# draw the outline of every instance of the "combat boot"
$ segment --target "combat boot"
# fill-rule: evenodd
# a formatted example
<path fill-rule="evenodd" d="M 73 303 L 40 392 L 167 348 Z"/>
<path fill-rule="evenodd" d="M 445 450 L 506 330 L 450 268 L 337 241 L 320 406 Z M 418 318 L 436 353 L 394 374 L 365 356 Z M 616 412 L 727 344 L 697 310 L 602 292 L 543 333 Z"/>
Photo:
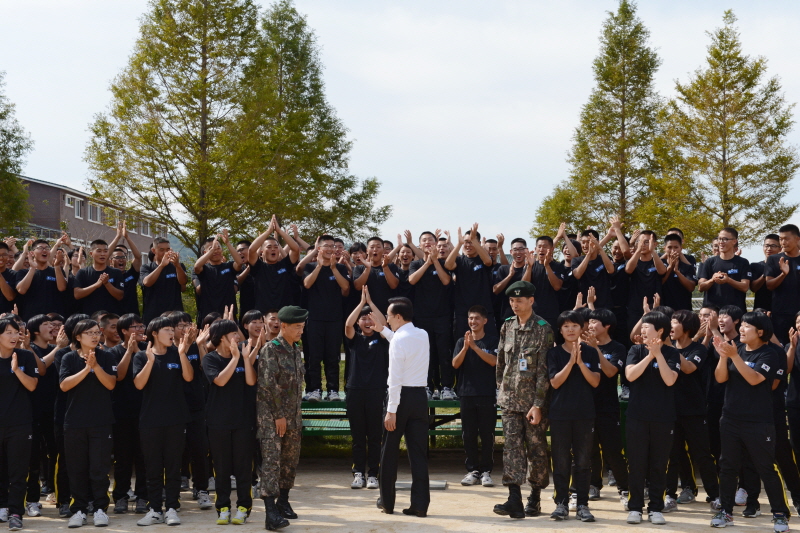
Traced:
<path fill-rule="evenodd" d="M 280 512 L 276 506 L 275 499 L 271 497 L 264 498 L 266 512 L 265 527 L 267 530 L 274 531 L 285 527 L 291 524 L 280 514 Z"/>
<path fill-rule="evenodd" d="M 535 488 L 531 490 L 531 494 L 527 499 L 527 504 L 524 510 L 526 516 L 531 517 L 535 517 L 541 515 L 541 510 L 540 489 Z"/>
<path fill-rule="evenodd" d="M 276 506 L 282 517 L 288 519 L 298 519 L 298 515 L 294 512 L 288 500 L 289 493 L 289 489 L 280 489 L 280 494 L 276 501 Z"/>
<path fill-rule="evenodd" d="M 522 502 L 521 491 L 519 485 L 513 485 L 509 485 L 509 496 L 507 501 L 503 504 L 498 504 L 494 506 L 493 512 L 499 515 L 506 516 L 517 519 L 525 518 L 525 514 Z"/>

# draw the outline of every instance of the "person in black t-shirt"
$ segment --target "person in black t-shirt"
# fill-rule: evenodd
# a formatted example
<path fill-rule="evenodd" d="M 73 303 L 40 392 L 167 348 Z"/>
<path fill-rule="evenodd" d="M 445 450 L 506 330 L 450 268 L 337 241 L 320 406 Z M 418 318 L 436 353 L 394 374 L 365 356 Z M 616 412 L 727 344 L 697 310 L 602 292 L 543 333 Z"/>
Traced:
<path fill-rule="evenodd" d="M 242 260 L 243 266 L 237 277 L 239 299 L 239 303 L 238 307 L 240 320 L 249 311 L 255 308 L 255 287 L 253 278 L 250 275 L 250 266 L 248 260 L 249 252 L 249 248 L 252 242 L 247 240 L 241 240 L 236 245 L 236 250 Z"/>
<path fill-rule="evenodd" d="M 108 350 L 120 344 L 121 340 L 117 327 L 118 327 L 119 316 L 113 313 L 105 313 L 100 317 L 99 324 L 101 329 L 102 339 L 101 349 Z"/>
<path fill-rule="evenodd" d="M 775 459 L 775 429 L 772 416 L 772 386 L 777 370 L 775 351 L 767 344 L 773 333 L 770 318 L 761 313 L 745 313 L 742 317 L 740 329 L 741 347 L 715 337 L 714 345 L 720 357 L 714 372 L 715 380 L 726 385 L 725 398 L 720 425 L 722 451 L 720 461 L 720 498 L 722 508 L 711 521 L 711 526 L 722 527 L 733 524 L 734 498 L 743 462 L 748 459 L 760 476 L 769 500 L 776 531 L 788 531 L 789 510 L 786 501 L 782 482 L 774 467 Z"/>
<path fill-rule="evenodd" d="M 551 348 L 547 353 L 547 364 L 552 393 L 548 415 L 550 422 L 553 460 L 554 498 L 557 507 L 550 517 L 556 520 L 564 520 L 568 518 L 569 489 L 572 460 L 576 463 L 573 484 L 577 493 L 577 518 L 584 522 L 593 522 L 594 518 L 588 508 L 588 496 L 591 473 L 591 458 L 595 419 L 594 390 L 599 384 L 601 377 L 597 350 L 580 342 L 581 333 L 585 323 L 581 314 L 574 311 L 565 311 L 559 315 L 557 323 L 561 336 L 564 340 L 563 344 Z"/>
<path fill-rule="evenodd" d="M 2 318 L 0 322 L 0 434 L 3 444 L 0 448 L 0 469 L 5 474 L 0 480 L 4 485 L 0 491 L 6 495 L 9 525 L 12 530 L 20 529 L 25 510 L 24 506 L 30 454 L 33 416 L 31 401 L 31 393 L 37 388 L 37 365 L 34 354 L 29 351 L 17 348 L 20 335 L 20 328 L 12 318 Z"/>
<path fill-rule="evenodd" d="M 81 307 L 84 313 L 91 315 L 100 310 L 104 310 L 108 312 L 116 312 L 119 308 L 119 303 L 124 296 L 123 286 L 123 273 L 119 270 L 108 265 L 108 256 L 109 252 L 108 245 L 105 240 L 93 240 L 90 245 L 90 255 L 92 259 L 92 265 L 80 269 L 75 277 L 74 297 Z"/>
<path fill-rule="evenodd" d="M 118 305 L 119 315 L 132 313 L 137 315 L 140 313 L 137 290 L 139 275 L 142 263 L 141 253 L 129 235 L 126 226 L 126 222 L 123 220 L 118 223 L 116 235 L 109 245 L 111 251 L 110 266 L 123 272 L 122 287 L 124 295 Z M 129 252 L 132 259 L 130 267 L 127 266 Z M 120 244 L 123 238 L 127 244 Z"/>
<path fill-rule="evenodd" d="M 641 333 L 644 344 L 632 346 L 628 354 L 625 370 L 626 376 L 630 383 L 630 397 L 626 420 L 627 455 L 629 464 L 629 490 L 630 494 L 628 523 L 640 523 L 644 504 L 645 478 L 649 483 L 650 500 L 648 507 L 650 521 L 654 524 L 665 524 L 662 512 L 664 504 L 663 499 L 666 483 L 666 471 L 672 444 L 672 437 L 676 415 L 675 409 L 674 388 L 680 369 L 680 355 L 675 348 L 665 345 L 671 329 L 670 319 L 661 312 L 649 312 L 642 317 Z"/>
<path fill-rule="evenodd" d="M 729 305 L 736 305 L 746 312 L 746 294 L 749 289 L 752 276 L 749 262 L 735 253 L 738 242 L 738 232 L 733 228 L 722 228 L 717 239 L 719 254 L 711 256 L 698 268 L 698 290 L 705 293 L 703 305 L 715 305 L 720 308 Z"/>
<path fill-rule="evenodd" d="M 199 321 L 208 314 L 212 312 L 223 313 L 226 308 L 236 307 L 236 284 L 237 276 L 242 266 L 241 258 L 230 241 L 227 229 L 223 229 L 221 234 L 213 238 L 207 239 L 204 245 L 204 253 L 197 259 L 193 270 L 199 282 L 197 307 L 198 311 L 197 315 Z M 220 240 L 224 243 L 232 260 L 225 262 Z"/>
<path fill-rule="evenodd" d="M 495 319 L 498 329 L 505 320 L 513 315 L 508 300 L 505 296 L 505 291 L 508 286 L 514 282 L 522 280 L 532 282 L 532 267 L 533 259 L 529 253 L 526 241 L 521 238 L 514 238 L 511 243 L 512 264 L 499 265 L 493 274 L 493 294 L 500 299 L 499 305 L 495 310 Z"/>
<path fill-rule="evenodd" d="M 142 452 L 144 457 L 147 480 L 149 511 L 136 525 L 143 526 L 162 523 L 169 525 L 181 524 L 177 512 L 179 505 L 181 463 L 185 440 L 186 424 L 189 420 L 188 408 L 185 401 L 183 383 L 193 381 L 193 368 L 187 356 L 188 349 L 196 335 L 196 330 L 185 334 L 179 349 L 174 346 L 174 322 L 168 317 L 157 317 L 147 325 L 146 334 L 148 344 L 146 350 L 137 352 L 132 361 L 135 387 L 143 392 L 139 422 Z M 166 513 L 161 513 L 164 502 L 167 509 Z"/>
<path fill-rule="evenodd" d="M 202 362 L 203 371 L 210 385 L 207 406 L 207 423 L 209 430 L 209 443 L 214 462 L 216 485 L 216 507 L 218 514 L 217 525 L 223 525 L 229 523 L 244 524 L 252 509 L 252 459 L 255 440 L 254 425 L 254 405 L 248 405 L 250 399 L 249 388 L 255 385 L 257 379 L 253 364 L 256 354 L 250 351 L 255 348 L 251 342 L 240 352 L 238 346 L 240 336 L 238 326 L 231 319 L 214 322 L 210 329 L 210 341 L 215 350 L 206 354 Z M 245 489 L 237 491 L 237 511 L 231 514 L 231 475 L 235 477 L 237 486 Z"/>
<path fill-rule="evenodd" d="M 351 488 L 359 489 L 365 486 L 369 489 L 377 489 L 381 449 L 381 439 L 383 428 L 383 406 L 380 399 L 386 396 L 389 361 L 389 342 L 372 328 L 377 323 L 385 327 L 385 319 L 371 299 L 368 288 L 364 286 L 359 304 L 349 315 L 345 323 L 344 335 L 349 341 L 350 361 L 346 383 L 347 394 L 346 398 L 347 414 L 353 439 L 352 450 L 353 459 Z"/>
<path fill-rule="evenodd" d="M 666 235 L 664 242 L 664 249 L 665 253 L 661 260 L 666 263 L 667 269 L 662 278 L 661 304 L 668 306 L 675 310 L 692 310 L 692 294 L 697 284 L 695 267 L 687 261 L 685 263 L 682 248 L 682 238 L 676 233 Z"/>
<path fill-rule="evenodd" d="M 772 308 L 772 291 L 767 288 L 766 283 L 767 279 L 766 274 L 766 260 L 771 256 L 781 252 L 781 248 L 778 234 L 768 234 L 764 239 L 762 247 L 765 258 L 765 260 L 750 264 L 752 276 L 752 280 L 750 286 L 750 290 L 754 292 L 754 300 L 753 309 L 763 309 L 771 314 Z"/>
<path fill-rule="evenodd" d="M 356 290 L 360 291 L 365 286 L 369 287 L 371 296 L 375 304 L 382 313 L 386 313 L 388 306 L 388 300 L 395 295 L 395 291 L 399 285 L 398 268 L 392 261 L 388 253 L 384 251 L 382 244 L 384 242 L 378 237 L 371 237 L 367 242 L 367 250 L 368 266 L 358 266 L 353 269 L 353 283 Z"/>
<path fill-rule="evenodd" d="M 473 306 L 469 311 L 468 317 L 469 331 L 461 338 L 457 340 L 451 365 L 457 370 L 458 393 L 460 401 L 464 444 L 466 455 L 465 467 L 468 473 L 461 482 L 462 485 L 480 485 L 488 487 L 494 486 L 491 474 L 493 467 L 494 436 L 497 416 L 496 399 L 496 386 L 494 371 L 497 361 L 497 338 L 485 336 L 485 325 L 488 320 L 488 312 L 483 306 Z M 482 445 L 479 450 L 478 437 Z"/>
<path fill-rule="evenodd" d="M 554 245 L 552 237 L 547 236 L 541 236 L 536 239 L 536 249 L 531 255 L 533 262 L 531 269 L 531 282 L 536 288 L 536 298 L 534 304 L 534 312 L 546 320 L 555 331 L 557 318 L 559 314 L 559 293 L 564 283 L 567 271 L 561 263 L 553 260 Z"/>
<path fill-rule="evenodd" d="M 611 276 L 615 271 L 611 260 L 599 244 L 599 234 L 594 230 L 584 230 L 581 235 L 580 243 L 584 256 L 573 258 L 571 264 L 573 277 L 579 282 L 579 291 L 586 300 L 588 288 L 592 286 L 595 290 L 597 308 L 610 308 L 612 305 L 610 292 Z"/>
<path fill-rule="evenodd" d="M 269 227 L 253 241 L 248 250 L 248 263 L 250 267 L 249 277 L 253 279 L 254 299 L 254 304 L 253 308 L 265 313 L 271 309 L 279 309 L 285 306 L 297 304 L 294 292 L 297 265 L 299 260 L 300 248 L 293 238 L 278 224 L 274 214 Z M 288 245 L 288 254 L 284 255 L 279 243 L 273 235 L 276 232 Z"/>
<path fill-rule="evenodd" d="M 635 246 L 633 254 L 626 264 L 625 271 L 629 277 L 629 296 L 627 310 L 628 330 L 630 331 L 642 316 L 643 312 L 642 304 L 645 298 L 650 305 L 654 305 L 654 298 L 656 294 L 661 294 L 662 278 L 668 270 L 656 252 L 657 235 L 649 229 L 641 232 Z"/>
<path fill-rule="evenodd" d="M 151 320 L 165 312 L 183 310 L 181 295 L 186 289 L 187 279 L 185 266 L 180 263 L 179 255 L 172 250 L 169 241 L 161 236 L 154 239 L 151 251 L 153 258 L 152 262 L 142 265 L 140 273 L 140 283 L 142 287 L 144 302 L 143 321 L 147 324 Z"/>
<path fill-rule="evenodd" d="M 788 343 L 788 331 L 794 324 L 794 317 L 800 310 L 800 229 L 793 224 L 786 224 L 779 229 L 779 241 L 782 249 L 781 253 L 769 256 L 766 261 L 766 286 L 772 293 L 772 313 L 771 317 L 776 336 L 782 344 Z"/>
<path fill-rule="evenodd" d="M 14 303 L 17 294 L 14 288 L 15 284 L 15 272 L 10 268 L 13 263 L 13 257 L 8 245 L 4 242 L 0 242 L 0 314 L 13 311 Z"/>
<path fill-rule="evenodd" d="M 60 364 L 59 374 L 61 390 L 67 393 L 67 404 L 64 422 L 64 443 L 69 474 L 69 487 L 72 495 L 70 527 L 79 527 L 85 524 L 89 501 L 93 502 L 95 526 L 108 524 L 107 509 L 109 502 L 109 473 L 113 446 L 112 427 L 114 421 L 111 392 L 116 387 L 116 366 L 110 354 L 98 348 L 101 332 L 97 321 L 89 319 L 76 323 L 73 333 L 75 350 L 64 355 Z"/>
<path fill-rule="evenodd" d="M 609 468 L 616 480 L 616 486 L 623 509 L 628 507 L 628 466 L 623 450 L 622 436 L 620 428 L 620 406 L 617 391 L 618 376 L 625 366 L 627 350 L 622 344 L 613 340 L 610 336 L 617 324 L 615 314 L 610 309 L 597 309 L 590 312 L 587 330 L 582 340 L 597 351 L 601 378 L 600 383 L 595 390 L 594 401 L 596 415 L 594 426 L 590 491 L 590 498 L 599 496 L 602 485 L 603 463 Z"/>
<path fill-rule="evenodd" d="M 39 239 L 33 242 L 32 251 L 28 254 L 30 269 L 16 271 L 15 284 L 15 289 L 19 295 L 18 300 L 20 315 L 25 321 L 36 315 L 52 312 L 64 313 L 64 294 L 67 289 L 67 281 L 63 269 L 66 264 L 65 253 L 60 249 L 56 251 L 56 257 L 51 267 L 49 261 L 51 252 L 47 241 Z"/>

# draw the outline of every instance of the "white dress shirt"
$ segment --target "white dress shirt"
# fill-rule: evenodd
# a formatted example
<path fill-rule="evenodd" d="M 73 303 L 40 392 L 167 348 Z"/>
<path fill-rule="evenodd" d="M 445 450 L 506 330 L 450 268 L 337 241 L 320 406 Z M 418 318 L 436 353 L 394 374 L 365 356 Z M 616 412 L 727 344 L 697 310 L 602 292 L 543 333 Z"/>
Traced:
<path fill-rule="evenodd" d="M 407 323 L 394 332 L 385 326 L 381 333 L 390 341 L 389 348 L 389 369 L 388 386 L 389 396 L 387 409 L 388 413 L 396 413 L 400 401 L 401 387 L 423 387 L 427 385 L 430 346 L 427 332 L 416 327 L 411 323 Z"/>

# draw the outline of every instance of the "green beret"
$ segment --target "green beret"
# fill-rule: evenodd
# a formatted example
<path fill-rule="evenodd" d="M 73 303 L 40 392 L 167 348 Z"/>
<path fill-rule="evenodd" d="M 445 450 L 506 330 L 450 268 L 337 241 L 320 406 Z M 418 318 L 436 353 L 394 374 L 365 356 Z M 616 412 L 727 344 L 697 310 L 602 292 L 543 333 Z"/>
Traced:
<path fill-rule="evenodd" d="M 293 324 L 305 322 L 309 314 L 307 310 L 297 306 L 284 306 L 278 313 L 278 319 L 282 322 L 288 324 Z"/>
<path fill-rule="evenodd" d="M 531 283 L 527 281 L 517 281 L 508 287 L 505 292 L 506 296 L 513 297 L 533 297 L 535 292 L 535 286 Z"/>

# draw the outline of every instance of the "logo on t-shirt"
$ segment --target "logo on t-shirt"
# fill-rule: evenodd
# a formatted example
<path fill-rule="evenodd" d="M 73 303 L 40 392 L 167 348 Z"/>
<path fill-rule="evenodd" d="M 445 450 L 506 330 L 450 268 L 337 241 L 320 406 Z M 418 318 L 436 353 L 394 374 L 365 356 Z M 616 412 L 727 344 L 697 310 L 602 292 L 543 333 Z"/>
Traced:
<path fill-rule="evenodd" d="M 38 367 L 34 369 L 34 371 L 36 374 L 40 374 L 39 373 Z"/>
<path fill-rule="evenodd" d="M 230 268 L 226 268 L 220 272 L 220 275 L 226 274 L 230 272 L 231 272 L 231 270 Z"/>
<path fill-rule="evenodd" d="M 653 364 L 653 368 L 657 368 L 655 369 L 659 368 L 659 366 L 658 362 L 654 362 Z"/>
<path fill-rule="evenodd" d="M 56 278 L 52 276 L 46 276 L 46 281 L 56 281 Z"/>
<path fill-rule="evenodd" d="M 114 283 L 114 279 L 113 278 L 109 278 L 108 281 L 108 282 L 112 284 Z"/>
<path fill-rule="evenodd" d="M 701 362 L 701 357 L 697 355 L 695 355 L 694 358 L 695 361 L 699 363 Z"/>
<path fill-rule="evenodd" d="M 124 279 L 125 284 L 126 283 L 131 281 L 135 279 L 135 276 L 130 276 Z"/>
<path fill-rule="evenodd" d="M 649 269 L 648 267 L 648 272 L 650 272 L 651 273 L 656 271 L 657 270 L 656 267 L 650 267 Z"/>
<path fill-rule="evenodd" d="M 609 360 L 614 356 L 611 354 L 603 354 L 606 359 Z"/>
<path fill-rule="evenodd" d="M 375 339 L 371 341 L 367 344 L 370 346 L 377 344 L 379 343 L 378 339 Z"/>
<path fill-rule="evenodd" d="M 734 268 L 733 269 L 729 269 L 727 273 L 730 275 L 733 274 L 737 274 L 739 272 L 738 269 Z"/>
<path fill-rule="evenodd" d="M 437 271 L 435 270 L 433 270 L 432 273 L 434 276 L 437 275 Z"/>
<path fill-rule="evenodd" d="M 329 280 L 334 281 L 335 281 L 335 276 L 331 276 L 330 275 Z"/>
<path fill-rule="evenodd" d="M 592 364 L 588 362 L 584 362 L 585 366 L 590 369 L 592 368 L 591 365 Z"/>
<path fill-rule="evenodd" d="M 777 372 L 777 376 L 778 374 L 779 376 L 784 374 L 784 370 L 783 369 L 779 369 Z"/>
<path fill-rule="evenodd" d="M 768 372 L 770 371 L 770 366 L 764 363 L 761 366 L 762 369 Z"/>
<path fill-rule="evenodd" d="M 168 363 L 167 365 L 167 369 L 177 369 L 181 366 L 179 364 L 175 363 Z"/>
<path fill-rule="evenodd" d="M 381 271 L 376 274 L 379 276 L 385 277 L 385 273 L 382 271 Z"/>
<path fill-rule="evenodd" d="M 275 273 L 279 274 L 282 274 L 286 272 L 286 268 L 282 268 Z"/>
<path fill-rule="evenodd" d="M 243 367 L 236 367 L 235 372 L 236 373 L 240 373 L 245 371 L 245 368 Z"/>
<path fill-rule="evenodd" d="M 484 265 L 482 264 L 478 264 L 473 267 L 473 271 L 477 271 L 483 268 Z"/>
<path fill-rule="evenodd" d="M 116 372 L 117 370 L 117 366 L 113 366 L 111 367 L 113 372 Z"/>
<path fill-rule="evenodd" d="M 167 273 L 165 277 L 166 279 L 175 278 L 177 277 L 177 274 L 175 273 Z"/>
<path fill-rule="evenodd" d="M 19 371 L 20 369 L 23 373 L 25 370 L 25 366 L 19 366 Z M 13 368 L 11 371 L 12 375 L 14 372 Z"/>
<path fill-rule="evenodd" d="M 191 354 L 187 356 L 187 358 L 188 360 L 193 361 L 198 359 L 198 354 Z"/>
<path fill-rule="evenodd" d="M 750 361 L 746 361 L 747 366 L 751 367 L 749 368 L 753 368 L 755 367 L 755 363 Z"/>
<path fill-rule="evenodd" d="M 596 267 L 595 271 L 599 273 L 601 271 L 606 267 L 602 264 L 597 267 Z"/>

